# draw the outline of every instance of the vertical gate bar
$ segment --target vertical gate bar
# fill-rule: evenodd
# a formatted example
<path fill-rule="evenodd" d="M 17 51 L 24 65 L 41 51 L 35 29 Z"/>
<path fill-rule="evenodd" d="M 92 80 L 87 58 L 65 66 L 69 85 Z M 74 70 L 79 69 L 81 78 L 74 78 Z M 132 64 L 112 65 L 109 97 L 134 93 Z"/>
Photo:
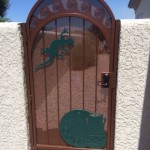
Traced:
<path fill-rule="evenodd" d="M 37 130 L 36 117 L 36 113 L 35 98 L 35 87 L 34 78 L 33 65 L 33 61 L 31 55 L 29 55 L 29 62 L 31 62 L 31 64 L 29 64 L 29 70 L 32 70 L 28 72 L 32 73 L 30 74 L 31 78 L 31 83 L 32 81 L 31 88 L 31 93 L 32 91 L 33 95 L 31 95 L 32 101 L 33 99 L 32 104 L 32 109 L 33 117 L 32 115 L 33 119 L 33 125 L 34 139 L 34 146 L 36 146 L 37 142 Z M 31 48 L 31 51 L 33 47 L 32 47 L 30 43 L 28 45 L 30 50 Z M 35 150 L 37 150 L 36 148 Z"/>
<path fill-rule="evenodd" d="M 111 116 L 112 120 L 111 127 L 111 140 L 110 144 L 111 150 L 115 149 L 114 148 L 114 140 L 115 136 L 114 138 L 115 132 L 114 134 L 115 130 L 115 118 L 116 112 L 115 114 L 116 106 L 116 96 L 117 80 L 117 76 L 118 60 L 119 45 L 120 33 L 120 20 L 116 20 L 115 23 L 115 32 L 114 37 L 115 35 L 114 39 L 115 37 L 114 44 L 114 54 L 113 52 L 114 56 L 113 71 L 115 74 L 115 82 L 116 80 L 115 84 L 116 83 L 115 87 L 112 92 L 112 102 L 113 100 L 112 105 Z"/>
<path fill-rule="evenodd" d="M 109 88 L 108 103 L 108 113 L 107 117 L 108 115 L 107 120 L 107 142 L 108 140 L 107 146 L 108 150 L 112 150 L 111 143 L 112 142 L 111 135 L 112 134 L 111 131 L 112 122 L 114 121 L 112 117 L 112 111 L 113 101 L 114 101 L 112 97 L 113 97 L 113 90 L 114 90 L 113 88 Z M 113 21 L 114 25 L 113 29 L 112 27 L 111 37 L 111 39 L 112 37 L 111 42 L 109 46 L 111 51 L 110 52 L 110 57 L 109 61 L 110 59 L 109 66 L 109 72 L 114 72 L 114 61 L 115 57 L 114 59 L 115 47 L 115 21 Z"/>
<path fill-rule="evenodd" d="M 110 134 L 111 130 L 110 128 L 111 124 L 111 114 L 112 100 L 112 90 L 113 89 L 109 88 L 108 102 L 108 106 L 107 119 L 107 142 L 108 140 L 107 145 L 107 149 L 110 150 L 111 146 L 110 148 L 110 138 L 111 134 L 110 136 L 111 132 Z M 109 64 L 109 72 L 111 72 L 111 69 Z M 112 61 L 111 62 L 111 58 L 110 60 L 109 58 L 110 62 L 109 61 L 110 65 Z M 113 51 L 113 49 L 111 46 L 111 51 Z M 112 52 L 109 54 L 112 55 Z M 112 57 L 111 55 L 110 57 Z"/>
<path fill-rule="evenodd" d="M 56 68 L 57 74 L 56 72 L 57 76 L 57 104 L 58 106 L 57 107 L 58 119 L 58 123 L 59 125 L 60 118 L 59 105 L 59 77 L 58 73 L 59 75 L 58 70 L 58 60 L 56 57 L 56 66 L 57 70 Z M 58 32 L 57 29 L 57 19 L 55 19 L 55 26 L 56 40 L 58 38 L 57 33 Z"/>
<path fill-rule="evenodd" d="M 98 73 L 97 75 L 98 71 L 98 35 L 96 35 L 96 77 L 95 81 L 96 79 L 95 86 L 95 115 L 97 112 L 97 83 Z"/>
<path fill-rule="evenodd" d="M 71 76 L 72 78 L 71 71 L 71 63 L 72 65 L 71 58 L 71 50 L 70 53 L 69 59 L 70 69 L 70 112 L 72 109 L 72 87 Z M 69 38 L 71 35 L 71 17 L 69 17 Z"/>
<path fill-rule="evenodd" d="M 110 150 L 111 146 L 110 148 L 110 137 L 111 135 L 110 136 L 111 132 L 110 134 L 111 130 L 110 128 L 111 124 L 111 111 L 112 97 L 111 99 L 112 95 L 111 92 L 112 94 L 112 89 L 111 88 L 107 89 L 109 90 L 108 101 L 108 105 L 107 120 L 107 142 L 108 140 L 107 145 L 107 149 Z M 111 43 L 110 48 L 110 55 L 109 62 L 110 60 L 109 65 L 109 72 L 112 72 L 111 68 L 112 66 L 113 52 L 112 52 L 114 47 L 113 46 Z"/>
<path fill-rule="evenodd" d="M 112 120 L 111 115 L 112 99 L 112 89 L 109 89 L 108 103 L 108 107 L 107 120 L 107 142 L 108 140 L 107 145 L 108 150 L 111 150 L 110 144 L 111 142 L 111 127 L 110 129 L 111 125 L 111 118 Z"/>
<path fill-rule="evenodd" d="M 85 55 L 84 57 L 85 53 L 85 19 L 83 19 L 83 111 L 85 108 L 85 99 L 84 95 L 85 97 L 84 93 L 85 95 L 85 90 L 84 86 L 85 84 L 84 85 L 85 79 L 84 81 L 85 73 L 85 59 L 84 61 Z"/>
<path fill-rule="evenodd" d="M 25 61 L 25 65 L 24 69 L 26 77 L 25 83 L 26 81 L 27 90 L 28 106 L 28 113 L 29 129 L 30 136 L 29 139 L 30 137 L 31 150 L 34 145 L 34 138 L 35 138 L 34 136 L 35 132 L 34 134 L 33 121 L 34 123 L 32 116 L 32 104 L 31 89 L 30 82 L 31 84 L 30 74 L 31 72 L 29 70 L 29 62 L 28 58 L 29 56 L 28 47 L 29 49 L 28 42 L 27 33 L 26 24 L 24 23 L 19 24 L 21 25 L 21 31 L 23 39 L 24 55 L 25 60 L 23 61 Z"/>
<path fill-rule="evenodd" d="M 47 131 L 47 135 L 48 145 L 49 143 L 49 136 L 48 123 L 48 113 L 47 106 L 48 108 L 47 97 L 47 90 L 46 77 L 47 79 L 46 72 L 46 67 L 44 67 L 44 77 L 45 91 L 45 102 L 46 116 L 46 125 Z M 42 35 L 43 39 L 42 37 L 43 41 L 43 48 L 45 48 L 45 36 L 44 27 L 42 30 Z M 43 59 L 45 63 L 45 57 L 43 54 Z"/>
<path fill-rule="evenodd" d="M 35 90 L 34 86 L 35 88 L 34 80 L 33 65 L 33 63 L 31 55 L 27 55 L 29 56 L 29 70 L 31 71 L 29 71 L 31 79 L 30 82 L 31 80 L 31 93 L 33 94 L 30 95 L 32 100 L 32 111 L 33 123 L 33 127 L 34 139 L 33 142 L 34 140 L 34 145 L 32 146 L 36 146 L 37 142 L 37 131 L 36 127 L 37 129 L 36 122 L 36 113 L 35 98 Z M 29 42 L 28 45 L 29 49 L 32 50 L 32 47 L 30 41 L 27 42 Z M 36 148 L 35 150 L 37 150 Z"/>
<path fill-rule="evenodd" d="M 59 127 L 60 115 L 60 110 L 59 97 L 59 75 L 58 62 L 58 58 L 56 58 L 56 66 L 57 70 L 56 68 L 57 80 L 57 106 L 58 120 L 58 125 Z M 58 38 L 58 34 L 57 36 L 58 31 L 57 27 L 58 27 L 57 23 L 57 19 L 55 19 L 55 27 L 56 39 Z M 58 140 L 59 146 L 61 146 L 60 136 L 59 134 L 57 138 Z"/>

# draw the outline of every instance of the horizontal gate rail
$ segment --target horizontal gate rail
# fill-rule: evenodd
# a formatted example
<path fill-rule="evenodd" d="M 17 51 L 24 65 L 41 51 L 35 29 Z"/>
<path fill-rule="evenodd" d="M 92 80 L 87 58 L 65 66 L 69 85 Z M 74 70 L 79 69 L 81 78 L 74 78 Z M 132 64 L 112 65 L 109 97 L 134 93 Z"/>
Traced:
<path fill-rule="evenodd" d="M 75 148 L 75 147 L 60 146 L 59 147 L 54 145 L 43 145 L 43 144 L 37 144 L 37 147 L 36 148 L 38 148 L 38 149 L 58 150 L 59 149 L 59 150 L 91 150 L 89 148 Z M 105 150 L 105 149 L 98 149 L 98 150 Z M 92 149 L 91 149 L 92 150 Z"/>

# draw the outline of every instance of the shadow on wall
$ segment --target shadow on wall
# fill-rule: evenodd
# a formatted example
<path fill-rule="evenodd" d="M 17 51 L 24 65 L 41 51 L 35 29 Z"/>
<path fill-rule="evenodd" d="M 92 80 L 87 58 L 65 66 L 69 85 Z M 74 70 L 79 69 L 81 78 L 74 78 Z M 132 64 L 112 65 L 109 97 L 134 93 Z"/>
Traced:
<path fill-rule="evenodd" d="M 149 57 L 149 62 L 148 71 L 146 84 L 145 95 L 143 109 L 142 120 L 141 125 L 140 138 L 139 145 L 139 149 L 137 150 L 150 150 L 150 55 Z"/>

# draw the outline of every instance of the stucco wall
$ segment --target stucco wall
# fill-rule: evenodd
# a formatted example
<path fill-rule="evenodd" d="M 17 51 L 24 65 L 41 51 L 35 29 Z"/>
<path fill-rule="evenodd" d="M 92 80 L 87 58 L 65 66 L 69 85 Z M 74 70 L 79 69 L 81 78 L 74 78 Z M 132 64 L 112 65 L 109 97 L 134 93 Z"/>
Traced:
<path fill-rule="evenodd" d="M 0 150 L 28 150 L 28 129 L 27 122 L 26 99 L 24 83 L 23 61 L 23 50 L 22 46 L 20 29 L 19 25 L 16 24 L 18 23 L 0 23 Z"/>
<path fill-rule="evenodd" d="M 150 144 L 149 140 L 150 130 L 150 101 L 150 65 L 149 61 L 150 41 L 150 20 L 125 20 L 121 22 L 121 30 L 120 45 L 119 60 L 118 77 L 117 100 L 116 117 L 115 146 L 115 150 L 149 150 Z M 29 137 L 28 134 L 28 130 L 26 102 L 26 92 L 24 79 L 23 64 L 23 55 L 22 40 L 20 32 L 20 26 L 15 23 L 7 23 L 3 24 L 0 24 L 0 92 L 0 150 L 29 150 L 28 141 Z M 149 64 L 149 73 L 148 70 L 148 62 Z"/>
<path fill-rule="evenodd" d="M 150 48 L 150 20 L 122 20 L 121 23 L 120 48 L 119 59 L 118 80 L 117 97 L 116 123 L 115 150 L 150 150 L 150 135 L 145 135 L 150 132 L 150 117 L 150 111 L 148 113 L 148 106 L 150 106 L 150 99 L 148 92 L 149 92 L 148 88 L 150 84 L 149 80 L 150 76 L 148 73 L 148 68 Z M 145 122 L 143 122 L 142 117 L 146 116 Z M 144 103 L 148 104 L 144 107 Z M 142 142 L 143 137 L 145 140 Z M 144 127 L 144 123 L 146 126 Z"/>

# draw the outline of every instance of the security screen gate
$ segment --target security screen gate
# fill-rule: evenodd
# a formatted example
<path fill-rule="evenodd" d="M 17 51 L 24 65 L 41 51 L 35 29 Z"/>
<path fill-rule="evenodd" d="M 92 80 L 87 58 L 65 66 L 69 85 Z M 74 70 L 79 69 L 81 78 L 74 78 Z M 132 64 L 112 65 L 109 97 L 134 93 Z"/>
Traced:
<path fill-rule="evenodd" d="M 22 24 L 24 39 L 28 91 L 30 124 L 31 147 L 36 150 L 53 149 L 98 149 L 110 150 L 113 149 L 113 142 L 115 102 L 116 74 L 117 38 L 115 40 L 115 35 L 117 36 L 117 31 L 118 24 L 115 20 L 113 15 L 107 5 L 103 0 L 39 0 L 35 5 L 31 11 L 26 24 Z"/>

